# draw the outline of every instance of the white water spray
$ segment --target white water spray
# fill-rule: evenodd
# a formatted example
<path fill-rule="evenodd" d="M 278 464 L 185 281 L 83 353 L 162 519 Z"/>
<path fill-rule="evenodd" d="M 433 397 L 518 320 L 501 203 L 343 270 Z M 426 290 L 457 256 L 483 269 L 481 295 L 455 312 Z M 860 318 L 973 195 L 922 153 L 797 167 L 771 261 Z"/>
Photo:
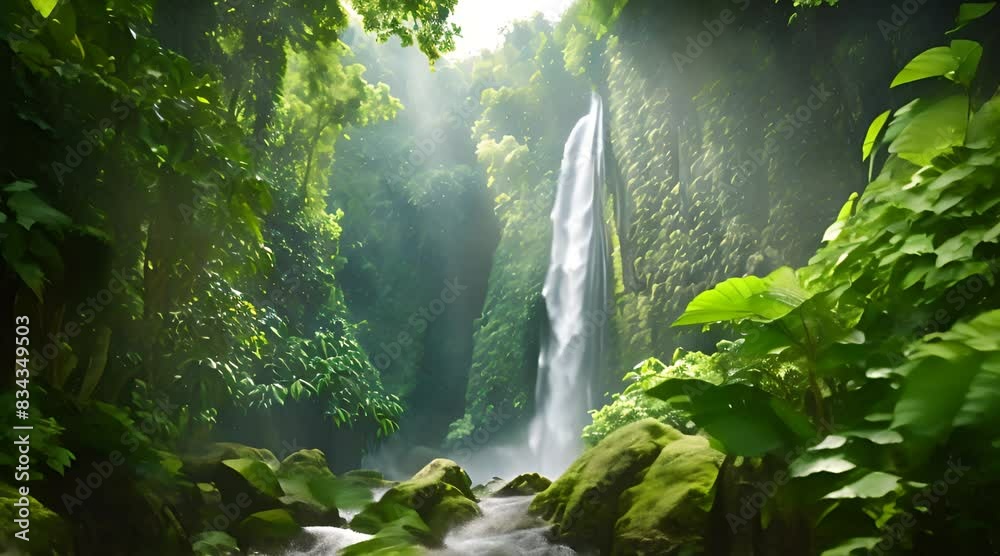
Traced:
<path fill-rule="evenodd" d="M 590 112 L 576 123 L 565 145 L 557 192 L 552 212 L 553 233 L 549 267 L 543 289 L 549 325 L 541 345 L 536 392 L 536 413 L 531 423 L 529 440 L 534 469 L 550 477 L 558 477 L 582 451 L 581 429 L 590 422 L 587 411 L 595 404 L 594 381 L 602 361 L 606 342 L 605 325 L 609 315 L 608 264 L 609 252 L 603 214 L 605 174 L 603 108 L 601 96 L 592 93 Z"/>

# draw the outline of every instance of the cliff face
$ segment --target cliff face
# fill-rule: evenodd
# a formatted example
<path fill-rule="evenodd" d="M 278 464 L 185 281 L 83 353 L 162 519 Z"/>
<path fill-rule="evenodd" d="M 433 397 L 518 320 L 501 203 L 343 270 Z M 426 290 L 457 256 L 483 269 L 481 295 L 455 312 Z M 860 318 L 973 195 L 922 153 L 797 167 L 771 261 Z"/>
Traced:
<path fill-rule="evenodd" d="M 480 140 L 478 155 L 497 196 L 502 231 L 491 274 L 485 307 L 477 328 L 464 418 L 452 424 L 452 439 L 468 438 L 496 410 L 519 418 L 532 414 L 539 329 L 545 316 L 539 300 L 551 229 L 548 217 L 562 142 L 585 108 L 579 99 L 589 83 L 606 99 L 609 145 L 621 184 L 608 183 L 616 198 L 605 210 L 614 248 L 615 312 L 612 318 L 614 357 L 597 386 L 597 392 L 620 390 L 622 372 L 650 356 L 668 360 L 676 348 L 713 350 L 716 339 L 694 329 L 669 327 L 696 295 L 730 276 L 763 275 L 782 265 L 803 265 L 820 244 L 823 233 L 850 195 L 867 184 L 868 164 L 861 161 L 861 147 L 869 122 L 895 103 L 888 85 L 896 71 L 948 29 L 960 2 L 927 3 L 903 18 L 891 2 L 841 0 L 836 8 L 796 9 L 791 2 L 630 0 L 607 34 L 583 47 L 558 34 L 516 50 L 511 42 L 495 55 L 505 69 L 496 92 L 489 94 L 472 136 Z"/>
<path fill-rule="evenodd" d="M 820 243 L 823 232 L 850 194 L 865 187 L 868 165 L 860 161 L 861 146 L 868 123 L 891 104 L 886 86 L 894 69 L 929 45 L 921 38 L 942 33 L 955 6 L 925 6 L 894 33 L 878 22 L 893 15 L 891 4 L 844 2 L 836 9 L 805 10 L 789 23 L 793 7 L 740 0 L 718 0 L 693 6 L 689 3 L 634 0 L 623 11 L 604 52 L 603 69 L 607 88 L 612 142 L 633 214 L 631 227 L 619 231 L 617 314 L 615 319 L 620 365 L 612 374 L 648 356 L 669 357 L 675 348 L 712 349 L 712 339 L 693 331 L 669 328 L 694 296 L 730 276 L 767 273 L 780 265 L 802 265 Z M 622 280 L 622 267 L 634 269 L 636 281 Z"/>

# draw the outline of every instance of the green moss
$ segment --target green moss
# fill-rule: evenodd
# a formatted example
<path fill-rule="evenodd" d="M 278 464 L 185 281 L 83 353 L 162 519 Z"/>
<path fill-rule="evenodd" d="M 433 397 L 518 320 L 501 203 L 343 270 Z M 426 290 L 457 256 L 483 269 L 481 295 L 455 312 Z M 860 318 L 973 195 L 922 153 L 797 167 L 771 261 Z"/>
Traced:
<path fill-rule="evenodd" d="M 554 523 L 556 536 L 570 543 L 593 546 L 606 551 L 612 546 L 613 525 L 621 513 L 619 506 L 619 496 L 626 490 L 640 482 L 645 471 L 653 462 L 667 444 L 683 437 L 681 433 L 653 419 L 646 419 L 621 428 L 604 438 L 600 443 L 584 452 L 559 479 L 532 501 L 531 510 Z"/>
<path fill-rule="evenodd" d="M 301 526 L 340 526 L 345 521 L 340 517 L 337 506 L 341 496 L 349 486 L 338 481 L 328 466 L 325 454 L 317 449 L 306 449 L 295 452 L 284 459 L 276 475 L 284 494 L 279 500 Z"/>
<path fill-rule="evenodd" d="M 406 514 L 406 510 L 415 510 L 430 530 L 428 544 L 439 544 L 450 529 L 481 515 L 471 490 L 471 481 L 466 473 L 454 462 L 444 459 L 436 459 L 423 468 L 409 480 L 398 484 L 385 493 L 379 501 L 367 507 L 351 521 L 351 528 L 361 532 L 375 534 Z"/>
<path fill-rule="evenodd" d="M 531 473 L 529 474 L 523 474 L 516 477 L 494 493 L 493 495 L 498 497 L 509 496 L 523 496 L 536 494 L 545 490 L 552 484 L 551 480 L 537 473 Z"/>
<path fill-rule="evenodd" d="M 200 480 L 210 479 L 223 460 L 234 459 L 249 459 L 262 462 L 273 470 L 278 470 L 280 466 L 279 461 L 270 450 L 255 448 L 237 443 L 223 442 L 209 444 L 201 449 L 181 455 L 184 473 L 193 478 Z"/>
<path fill-rule="evenodd" d="M 13 521 L 18 518 L 18 508 L 14 506 L 21 498 L 17 490 L 9 485 L 0 483 L 0 545 L 2 554 L 16 554 L 23 550 L 33 555 L 63 555 L 72 554 L 73 543 L 71 527 L 63 518 L 46 507 L 33 497 L 25 497 L 30 510 L 30 526 L 27 531 L 28 542 L 24 542 L 13 535 L 23 530 Z"/>
<path fill-rule="evenodd" d="M 710 447 L 707 439 L 697 436 L 688 436 L 670 443 L 664 448 L 645 474 L 641 483 L 625 491 L 619 499 L 620 507 L 628 509 L 615 525 L 613 554 L 628 555 L 648 555 L 672 553 L 677 547 L 699 543 L 708 524 L 708 516 L 714 497 L 714 486 L 724 455 Z"/>

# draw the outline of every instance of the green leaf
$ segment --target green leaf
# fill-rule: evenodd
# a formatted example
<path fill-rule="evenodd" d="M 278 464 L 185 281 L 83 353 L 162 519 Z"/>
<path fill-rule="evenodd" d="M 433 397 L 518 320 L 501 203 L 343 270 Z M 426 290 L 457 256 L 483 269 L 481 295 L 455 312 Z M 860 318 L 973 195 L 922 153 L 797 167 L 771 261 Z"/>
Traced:
<path fill-rule="evenodd" d="M 827 242 L 835 240 L 843 230 L 847 222 L 853 213 L 856 202 L 859 197 L 858 192 L 853 192 L 846 203 L 842 207 L 838 214 L 836 221 L 825 231 L 822 241 Z"/>
<path fill-rule="evenodd" d="M 822 552 L 820 556 L 850 556 L 853 554 L 857 554 L 859 550 L 864 550 L 865 555 L 874 548 L 878 543 L 882 541 L 882 537 L 856 537 L 845 540 L 836 546 Z"/>
<path fill-rule="evenodd" d="M 884 445 L 897 444 L 903 442 L 903 437 L 896 431 L 885 429 L 875 429 L 873 430 L 854 430 L 841 432 L 842 436 L 856 438 L 862 438 L 878 445 Z"/>
<path fill-rule="evenodd" d="M 910 353 L 911 360 L 896 371 L 905 377 L 899 400 L 895 407 L 892 428 L 906 428 L 911 434 L 934 439 L 944 438 L 954 427 L 967 426 L 988 429 L 1000 425 L 1000 311 L 992 311 L 981 315 L 969 322 L 956 324 L 952 329 L 944 333 L 928 335 L 923 342 L 915 346 Z"/>
<path fill-rule="evenodd" d="M 845 455 L 837 453 L 831 454 L 825 451 L 821 452 L 807 452 L 800 456 L 791 463 L 789 467 L 789 472 L 792 477 L 803 477 L 819 473 L 824 473 L 841 474 L 856 468 L 856 464 L 846 459 Z"/>
<path fill-rule="evenodd" d="M 32 5 L 43 17 L 47 18 L 58 4 L 58 0 L 30 0 Z"/>
<path fill-rule="evenodd" d="M 946 33 L 953 33 L 963 28 L 973 21 L 986 15 L 996 6 L 996 2 L 990 2 L 986 3 L 965 3 L 960 6 L 958 14 L 956 18 L 956 27 Z"/>
<path fill-rule="evenodd" d="M 871 155 L 877 140 L 891 113 L 891 110 L 887 110 L 875 118 L 869 127 L 862 147 L 863 161 L 867 159 Z"/>
<path fill-rule="evenodd" d="M 3 187 L 4 192 L 14 193 L 22 191 L 27 191 L 33 189 L 37 187 L 35 183 L 31 182 L 23 181 L 15 181 Z"/>
<path fill-rule="evenodd" d="M 37 264 L 25 262 L 21 260 L 15 261 L 8 261 L 17 274 L 21 279 L 32 291 L 41 302 L 43 299 L 43 294 L 45 279 L 44 272 Z"/>
<path fill-rule="evenodd" d="M 888 150 L 917 165 L 926 166 L 937 156 L 953 147 L 963 145 L 968 125 L 969 99 L 965 94 L 952 96 L 927 105 L 919 112 L 913 115 L 906 127 L 902 129 Z"/>
<path fill-rule="evenodd" d="M 890 88 L 928 78 L 944 76 L 957 71 L 959 67 L 959 61 L 955 56 L 950 47 L 943 46 L 930 49 L 918 55 L 905 66 L 897 75 L 891 83 Z"/>
<path fill-rule="evenodd" d="M 55 209 L 31 191 L 17 191 L 7 200 L 7 204 L 16 215 L 17 222 L 23 227 L 30 230 L 33 224 L 37 222 L 44 225 L 60 227 L 68 225 L 70 221 L 69 217 Z"/>
<path fill-rule="evenodd" d="M 900 477 L 890 474 L 876 471 L 872 472 L 845 486 L 824 496 L 827 499 L 852 499 L 857 498 L 868 499 L 881 498 L 894 491 L 898 485 Z"/>
<path fill-rule="evenodd" d="M 953 78 L 955 81 L 967 87 L 970 86 L 976 75 L 983 53 L 983 46 L 977 42 L 965 40 L 956 40 L 951 43 L 952 51 L 959 63 L 957 70 Z"/>
<path fill-rule="evenodd" d="M 978 110 L 969 123 L 965 146 L 976 149 L 994 147 L 997 143 L 1000 127 L 1000 94 L 989 100 Z"/>
<path fill-rule="evenodd" d="M 783 317 L 809 299 L 812 295 L 802 287 L 793 270 L 788 267 L 781 267 L 763 279 L 753 276 L 738 278 L 731 278 L 719 284 L 714 288 L 698 295 L 687 307 L 685 311 L 671 326 L 678 326 L 750 319 L 760 322 L 770 322 Z"/>
<path fill-rule="evenodd" d="M 695 379 L 669 379 L 646 392 L 652 396 L 665 400 L 685 395 L 691 398 L 691 418 L 699 426 L 724 445 L 726 453 L 733 455 L 759 456 L 775 450 L 791 447 L 803 439 L 813 436 L 814 431 L 807 418 L 781 400 L 762 390 L 742 384 L 732 384 L 717 386 Z"/>

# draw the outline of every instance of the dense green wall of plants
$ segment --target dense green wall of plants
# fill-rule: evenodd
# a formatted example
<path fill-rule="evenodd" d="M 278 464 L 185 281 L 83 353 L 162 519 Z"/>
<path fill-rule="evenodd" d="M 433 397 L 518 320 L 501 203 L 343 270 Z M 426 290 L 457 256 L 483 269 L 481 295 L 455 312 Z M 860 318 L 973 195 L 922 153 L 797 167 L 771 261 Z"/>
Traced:
<path fill-rule="evenodd" d="M 730 1 L 691 3 L 630 1 L 614 25 L 602 59 L 609 97 L 613 146 L 634 213 L 632 228 L 619 231 L 621 244 L 628 244 L 621 264 L 634 266 L 638 288 L 621 286 L 615 323 L 623 366 L 651 356 L 668 358 L 676 347 L 712 350 L 714 338 L 669 327 L 694 295 L 728 276 L 766 273 L 783 263 L 804 263 L 818 244 L 825 226 L 850 193 L 862 189 L 868 168 L 858 160 L 864 128 L 886 103 L 888 94 L 878 78 L 886 67 L 898 67 L 925 45 L 918 37 L 941 32 L 952 18 L 929 6 L 911 18 L 904 33 L 884 35 L 878 21 L 891 15 L 891 6 L 878 3 L 842 2 L 838 8 L 811 9 Z"/>

